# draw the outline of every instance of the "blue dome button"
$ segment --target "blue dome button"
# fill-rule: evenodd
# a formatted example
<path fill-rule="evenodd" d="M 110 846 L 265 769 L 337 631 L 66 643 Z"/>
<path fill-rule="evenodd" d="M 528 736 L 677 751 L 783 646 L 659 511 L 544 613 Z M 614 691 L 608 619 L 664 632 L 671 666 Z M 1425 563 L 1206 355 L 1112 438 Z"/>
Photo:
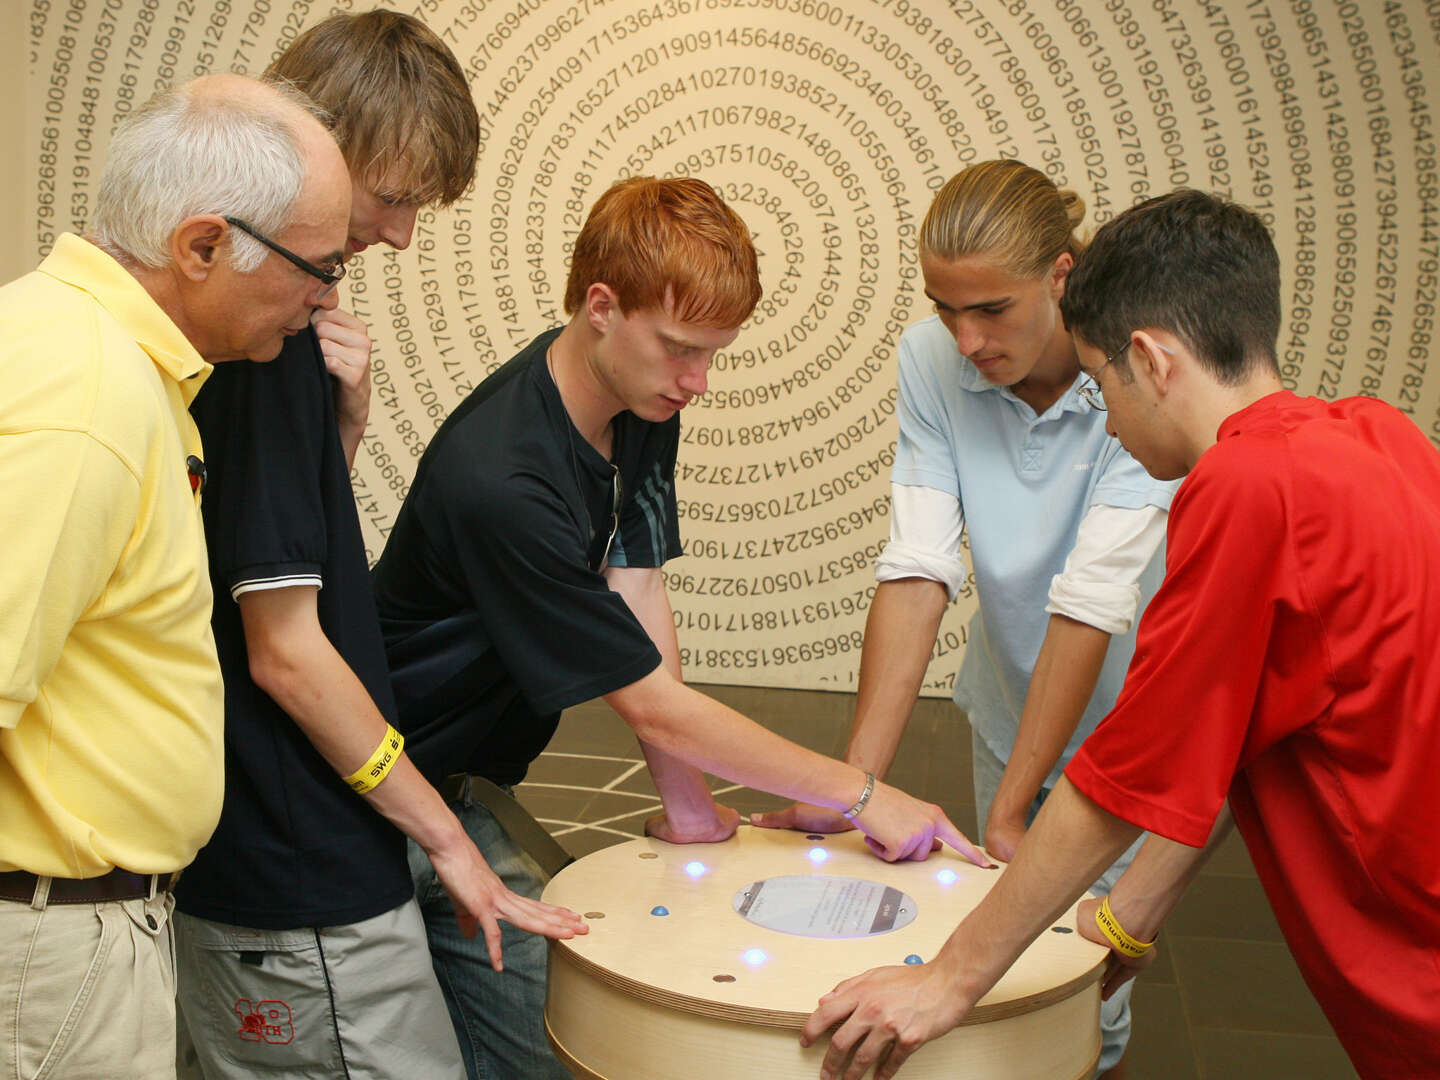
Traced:
<path fill-rule="evenodd" d="M 910 954 L 904 959 L 904 963 L 908 965 L 918 965 L 924 962 L 920 956 L 916 954 Z"/>
<path fill-rule="evenodd" d="M 657 916 L 668 916 L 670 913 L 666 907 L 659 905 L 651 909 L 650 914 Z"/>

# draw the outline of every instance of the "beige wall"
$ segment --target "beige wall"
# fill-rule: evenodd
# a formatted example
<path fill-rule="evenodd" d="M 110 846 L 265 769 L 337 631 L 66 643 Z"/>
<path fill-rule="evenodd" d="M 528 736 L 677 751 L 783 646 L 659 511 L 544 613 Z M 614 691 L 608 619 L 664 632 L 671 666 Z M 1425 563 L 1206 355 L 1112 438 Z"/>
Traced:
<path fill-rule="evenodd" d="M 32 247 L 25 241 L 23 226 L 23 208 L 27 200 L 21 197 L 32 174 L 30 155 L 26 152 L 25 123 L 28 111 L 25 107 L 29 50 L 26 29 L 26 5 L 19 0 L 8 0 L 0 5 L 0 145 L 8 149 L 0 156 L 0 192 L 5 192 L 4 211 L 0 213 L 0 281 L 8 281 L 29 269 L 34 260 Z"/>
<path fill-rule="evenodd" d="M 1437 269 L 1436 110 L 1440 110 L 1440 16 L 1432 0 L 764 0 L 421 0 L 410 4 L 451 45 L 471 78 L 486 137 L 475 190 L 452 210 L 423 214 L 410 251 L 369 250 L 348 275 L 346 302 L 371 326 L 376 342 L 371 433 L 359 457 L 357 490 L 368 544 L 378 554 L 424 443 L 467 390 L 540 330 L 556 322 L 568 246 L 595 195 L 621 174 L 694 173 L 717 185 L 755 231 L 766 292 L 759 311 L 713 368 L 711 395 L 685 412 L 678 495 L 689 553 L 668 575 L 689 677 L 742 684 L 851 688 L 876 555 L 888 534 L 887 480 L 895 436 L 895 346 L 898 330 L 928 314 L 915 263 L 915 230 L 934 189 L 968 160 L 1019 155 L 1080 192 L 1095 224 L 1145 196 L 1185 183 L 1250 203 L 1272 224 L 1285 269 L 1281 350 L 1286 380 L 1304 394 L 1372 393 L 1400 405 L 1440 445 L 1440 357 L 1432 358 Z M 165 80 L 230 66 L 257 70 L 302 29 L 349 0 L 36 0 L 37 65 L 27 115 L 52 117 L 64 130 L 52 210 L 38 204 L 39 138 L 23 140 L 22 265 L 36 258 L 47 234 L 84 219 L 94 177 L 77 176 L 77 127 L 86 127 L 97 162 L 114 121 Z M 942 693 L 958 665 L 973 594 L 948 613 L 926 688 Z M 51 99 L 52 70 L 70 38 L 73 61 L 65 93 Z M 14 64 L 0 74 L 17 102 Z"/>

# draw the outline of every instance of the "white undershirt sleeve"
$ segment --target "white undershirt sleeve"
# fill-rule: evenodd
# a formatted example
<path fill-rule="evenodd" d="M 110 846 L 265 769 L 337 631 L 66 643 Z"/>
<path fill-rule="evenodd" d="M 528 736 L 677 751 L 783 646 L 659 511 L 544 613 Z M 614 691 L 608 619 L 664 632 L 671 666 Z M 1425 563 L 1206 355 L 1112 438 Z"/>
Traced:
<path fill-rule="evenodd" d="M 1090 508 L 1080 522 L 1074 547 L 1067 558 L 1062 573 L 1052 578 L 1046 612 L 1064 615 L 1111 634 L 1127 633 L 1135 618 L 1140 602 L 1139 579 L 1166 535 L 1167 510 L 1152 505 L 1136 509 L 1098 505 Z"/>
<path fill-rule="evenodd" d="M 876 564 L 876 580 L 880 582 L 917 577 L 933 580 L 945 586 L 950 600 L 954 600 L 966 577 L 966 568 L 959 552 L 961 535 L 964 523 L 960 500 L 956 496 L 934 488 L 891 483 L 891 525 L 890 540 Z"/>

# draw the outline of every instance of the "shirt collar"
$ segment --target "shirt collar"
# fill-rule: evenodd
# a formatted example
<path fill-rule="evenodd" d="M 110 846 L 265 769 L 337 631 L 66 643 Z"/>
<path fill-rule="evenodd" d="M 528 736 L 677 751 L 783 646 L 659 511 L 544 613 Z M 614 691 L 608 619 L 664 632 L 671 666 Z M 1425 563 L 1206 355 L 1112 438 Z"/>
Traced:
<path fill-rule="evenodd" d="M 71 233 L 64 233 L 57 240 L 50 254 L 40 265 L 39 271 L 86 292 L 110 313 L 161 370 L 180 385 L 188 400 L 194 396 L 212 368 L 134 276 L 112 257 L 97 246 Z"/>
<path fill-rule="evenodd" d="M 1025 405 L 1008 387 L 1001 387 L 987 380 L 966 357 L 959 354 L 958 381 L 962 389 L 974 393 L 996 392 L 1006 399 L 1018 405 Z M 1085 377 L 1082 371 L 1056 402 L 1060 412 L 1076 412 L 1089 413 L 1092 407 L 1079 396 L 1078 389 Z M 1055 410 L 1056 406 L 1052 405 L 1046 414 Z"/>
<path fill-rule="evenodd" d="M 1217 431 L 1217 440 L 1240 434 L 1252 427 L 1271 421 L 1288 410 L 1314 404 L 1317 399 L 1303 398 L 1286 388 L 1261 397 L 1233 413 L 1221 422 Z"/>

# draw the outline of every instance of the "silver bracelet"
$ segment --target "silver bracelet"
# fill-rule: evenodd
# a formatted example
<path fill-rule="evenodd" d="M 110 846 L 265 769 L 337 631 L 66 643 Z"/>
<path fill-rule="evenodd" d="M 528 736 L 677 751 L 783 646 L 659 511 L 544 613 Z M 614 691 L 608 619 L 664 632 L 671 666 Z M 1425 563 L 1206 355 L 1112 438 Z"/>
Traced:
<path fill-rule="evenodd" d="M 846 819 L 853 819 L 862 812 L 867 805 L 874 791 L 876 779 L 873 773 L 867 771 L 864 788 L 855 804 L 847 810 L 841 812 Z"/>

